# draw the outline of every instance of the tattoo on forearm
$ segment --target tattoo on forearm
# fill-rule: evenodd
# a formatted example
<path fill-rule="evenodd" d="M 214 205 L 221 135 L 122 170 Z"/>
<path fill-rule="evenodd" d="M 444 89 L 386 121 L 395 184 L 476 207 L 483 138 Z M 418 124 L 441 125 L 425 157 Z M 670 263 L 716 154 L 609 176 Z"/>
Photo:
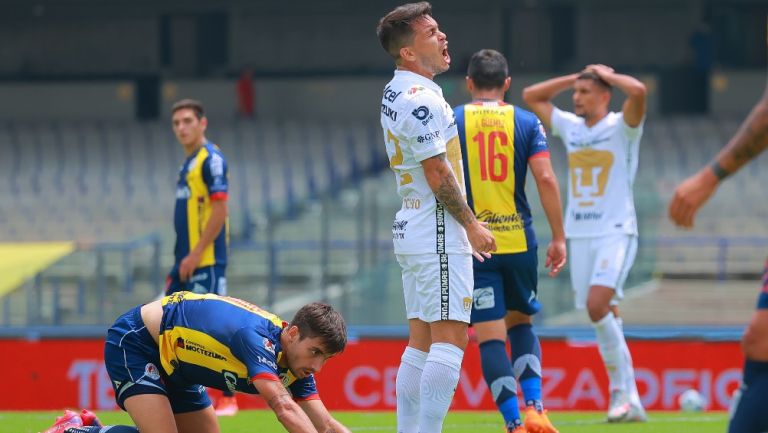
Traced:
<path fill-rule="evenodd" d="M 451 215 L 463 226 L 465 226 L 475 220 L 474 214 L 467 204 L 462 194 L 456 179 L 450 171 L 447 171 L 442 178 L 435 194 L 437 198 Z M 441 159 L 446 159 L 443 155 Z"/>
<path fill-rule="evenodd" d="M 732 141 L 726 148 L 724 152 L 725 156 L 733 159 L 733 166 L 727 167 L 728 171 L 732 173 L 761 153 L 768 145 L 768 101 L 761 101 L 755 108 L 740 129 Z"/>
<path fill-rule="evenodd" d="M 269 399 L 267 403 L 273 410 L 285 403 L 287 401 L 292 401 L 290 395 L 286 392 L 282 393 L 276 395 Z"/>

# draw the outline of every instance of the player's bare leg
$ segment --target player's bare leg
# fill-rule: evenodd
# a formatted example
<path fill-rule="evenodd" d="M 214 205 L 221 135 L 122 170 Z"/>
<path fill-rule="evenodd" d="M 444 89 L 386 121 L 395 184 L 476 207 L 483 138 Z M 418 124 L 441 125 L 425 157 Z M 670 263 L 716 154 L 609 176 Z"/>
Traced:
<path fill-rule="evenodd" d="M 631 357 L 618 316 L 618 309 L 610 304 L 615 294 L 615 290 L 610 287 L 594 285 L 590 289 L 587 300 L 587 310 L 596 332 L 599 349 L 609 377 L 610 400 L 607 418 L 609 422 L 636 421 L 645 421 L 647 417 L 640 401 L 635 381 Z"/>
<path fill-rule="evenodd" d="M 213 406 L 209 406 L 206 408 L 198 411 L 176 414 L 175 417 L 178 433 L 220 433 L 220 429 L 217 417 Z"/>
<path fill-rule="evenodd" d="M 177 429 L 176 422 L 168 399 L 165 395 L 157 394 L 142 394 L 129 397 L 124 402 L 125 408 L 141 433 L 180 433 Z"/>

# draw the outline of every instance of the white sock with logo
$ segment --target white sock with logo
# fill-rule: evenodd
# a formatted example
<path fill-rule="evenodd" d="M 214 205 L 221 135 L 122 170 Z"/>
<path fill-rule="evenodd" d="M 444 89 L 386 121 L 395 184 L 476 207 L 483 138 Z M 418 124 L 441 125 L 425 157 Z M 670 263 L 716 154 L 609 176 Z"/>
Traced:
<path fill-rule="evenodd" d="M 459 380 L 462 360 L 464 351 L 453 345 L 448 343 L 433 343 L 430 348 L 426 363 L 422 374 L 420 386 L 421 402 L 419 417 L 419 433 L 441 433 L 442 425 L 451 403 Z"/>
<path fill-rule="evenodd" d="M 418 421 L 420 402 L 420 385 L 422 374 L 427 358 L 428 354 L 407 345 L 401 358 L 401 362 L 397 373 L 396 380 L 397 422 L 397 433 L 418 433 Z"/>
<path fill-rule="evenodd" d="M 599 350 L 603 360 L 610 383 L 609 390 L 615 390 L 628 391 L 627 386 L 626 374 L 627 368 L 627 359 L 625 355 L 629 353 L 622 331 L 613 313 L 609 312 L 607 315 L 597 322 L 593 323 L 596 333 Z"/>

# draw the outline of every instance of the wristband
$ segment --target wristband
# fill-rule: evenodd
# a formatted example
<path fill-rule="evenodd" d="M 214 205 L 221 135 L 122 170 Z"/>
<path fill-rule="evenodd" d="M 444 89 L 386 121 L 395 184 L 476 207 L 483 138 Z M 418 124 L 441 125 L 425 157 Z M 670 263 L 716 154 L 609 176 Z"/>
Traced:
<path fill-rule="evenodd" d="M 711 163 L 710 168 L 714 174 L 718 179 L 718 181 L 721 181 L 730 175 L 730 173 L 725 170 L 719 163 L 719 162 L 715 160 Z"/>

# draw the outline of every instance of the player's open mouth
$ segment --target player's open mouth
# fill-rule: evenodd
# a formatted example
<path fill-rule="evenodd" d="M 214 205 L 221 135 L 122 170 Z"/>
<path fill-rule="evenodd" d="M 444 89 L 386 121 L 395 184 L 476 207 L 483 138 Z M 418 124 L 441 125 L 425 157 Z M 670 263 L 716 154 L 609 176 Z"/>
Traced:
<path fill-rule="evenodd" d="M 441 51 L 444 60 L 446 63 L 450 63 L 451 59 L 451 58 L 448 52 L 447 43 L 443 48 L 442 53 Z"/>

